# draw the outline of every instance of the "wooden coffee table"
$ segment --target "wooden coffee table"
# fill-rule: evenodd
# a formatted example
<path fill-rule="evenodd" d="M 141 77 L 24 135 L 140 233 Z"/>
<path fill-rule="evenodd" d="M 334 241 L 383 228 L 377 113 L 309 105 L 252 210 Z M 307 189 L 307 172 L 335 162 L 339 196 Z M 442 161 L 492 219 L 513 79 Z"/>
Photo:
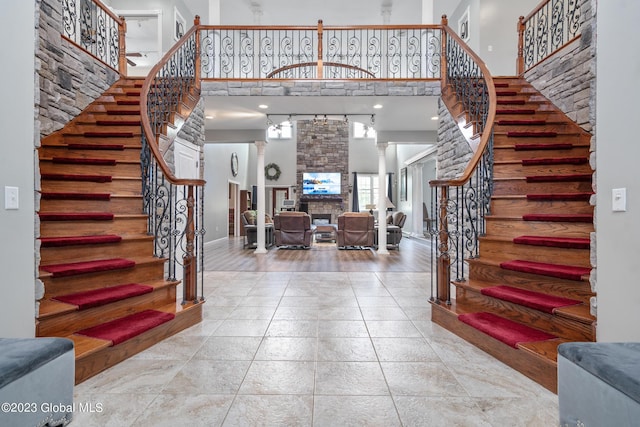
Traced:
<path fill-rule="evenodd" d="M 316 225 L 314 233 L 316 243 L 317 242 L 336 242 L 336 225 L 332 224 L 328 224 L 326 225 Z"/>

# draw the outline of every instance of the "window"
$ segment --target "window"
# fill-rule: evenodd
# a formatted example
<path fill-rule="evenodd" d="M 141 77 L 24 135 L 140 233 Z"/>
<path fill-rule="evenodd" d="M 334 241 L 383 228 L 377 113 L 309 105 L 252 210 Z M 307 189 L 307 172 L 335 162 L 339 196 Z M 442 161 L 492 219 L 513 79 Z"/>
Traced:
<path fill-rule="evenodd" d="M 371 204 L 376 204 L 378 199 L 378 174 L 358 174 L 357 178 L 358 184 L 358 200 L 359 206 L 361 211 L 366 211 L 366 205 Z"/>
<path fill-rule="evenodd" d="M 360 122 L 354 122 L 353 131 L 353 137 L 362 139 L 365 138 L 369 138 L 376 139 L 377 134 L 374 128 L 370 126 Z"/>
<path fill-rule="evenodd" d="M 286 121 L 279 124 L 274 125 L 270 126 L 267 130 L 267 137 L 270 139 L 292 139 L 292 124 Z"/>

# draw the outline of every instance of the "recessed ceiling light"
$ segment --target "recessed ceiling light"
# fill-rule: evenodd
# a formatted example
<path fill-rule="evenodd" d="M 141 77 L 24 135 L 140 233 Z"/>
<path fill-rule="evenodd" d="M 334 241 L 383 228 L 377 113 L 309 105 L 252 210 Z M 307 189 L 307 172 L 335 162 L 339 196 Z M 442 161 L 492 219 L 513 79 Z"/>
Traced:
<path fill-rule="evenodd" d="M 258 108 L 263 109 L 267 109 L 268 107 L 268 105 L 264 104 L 260 104 L 258 107 Z"/>
<path fill-rule="evenodd" d="M 383 105 L 381 104 L 376 104 L 372 107 L 375 109 L 379 109 L 383 108 Z"/>
<path fill-rule="evenodd" d="M 215 117 L 212 115 L 206 115 L 205 118 L 208 119 L 212 119 Z"/>
<path fill-rule="evenodd" d="M 431 120 L 435 120 L 434 121 L 439 119 L 439 116 L 433 116 L 432 115 Z"/>

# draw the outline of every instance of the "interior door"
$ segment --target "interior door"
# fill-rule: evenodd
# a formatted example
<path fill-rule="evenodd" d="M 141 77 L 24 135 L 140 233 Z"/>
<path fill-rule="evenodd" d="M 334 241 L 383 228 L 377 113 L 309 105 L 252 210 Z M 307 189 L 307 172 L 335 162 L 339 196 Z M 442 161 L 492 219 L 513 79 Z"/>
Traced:
<path fill-rule="evenodd" d="M 281 208 L 283 200 L 289 199 L 289 189 L 286 187 L 282 188 L 272 188 L 272 216 L 279 212 Z"/>

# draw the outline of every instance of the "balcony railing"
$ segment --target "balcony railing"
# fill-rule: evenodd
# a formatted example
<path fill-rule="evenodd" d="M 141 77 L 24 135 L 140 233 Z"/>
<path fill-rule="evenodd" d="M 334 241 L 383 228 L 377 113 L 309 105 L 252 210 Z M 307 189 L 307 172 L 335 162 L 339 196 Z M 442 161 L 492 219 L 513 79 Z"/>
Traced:
<path fill-rule="evenodd" d="M 125 46 L 125 29 L 124 20 L 115 15 L 98 0 L 62 0 L 62 36 L 72 42 L 96 58 L 103 63 L 124 75 L 126 71 Z"/>
<path fill-rule="evenodd" d="M 401 26 L 383 26 L 325 27 L 320 20 L 317 27 L 296 27 L 204 26 L 200 28 L 202 50 L 201 55 L 203 79 L 260 79 L 270 78 L 291 79 L 360 79 L 364 78 L 421 80 L 440 78 L 441 44 L 441 28 L 435 25 Z"/>
<path fill-rule="evenodd" d="M 519 18 L 518 31 L 519 35 L 517 67 L 518 74 L 522 74 L 579 37 L 582 30 L 582 21 L 581 4 L 583 0 L 545 0 L 526 17 L 522 16 Z"/>

